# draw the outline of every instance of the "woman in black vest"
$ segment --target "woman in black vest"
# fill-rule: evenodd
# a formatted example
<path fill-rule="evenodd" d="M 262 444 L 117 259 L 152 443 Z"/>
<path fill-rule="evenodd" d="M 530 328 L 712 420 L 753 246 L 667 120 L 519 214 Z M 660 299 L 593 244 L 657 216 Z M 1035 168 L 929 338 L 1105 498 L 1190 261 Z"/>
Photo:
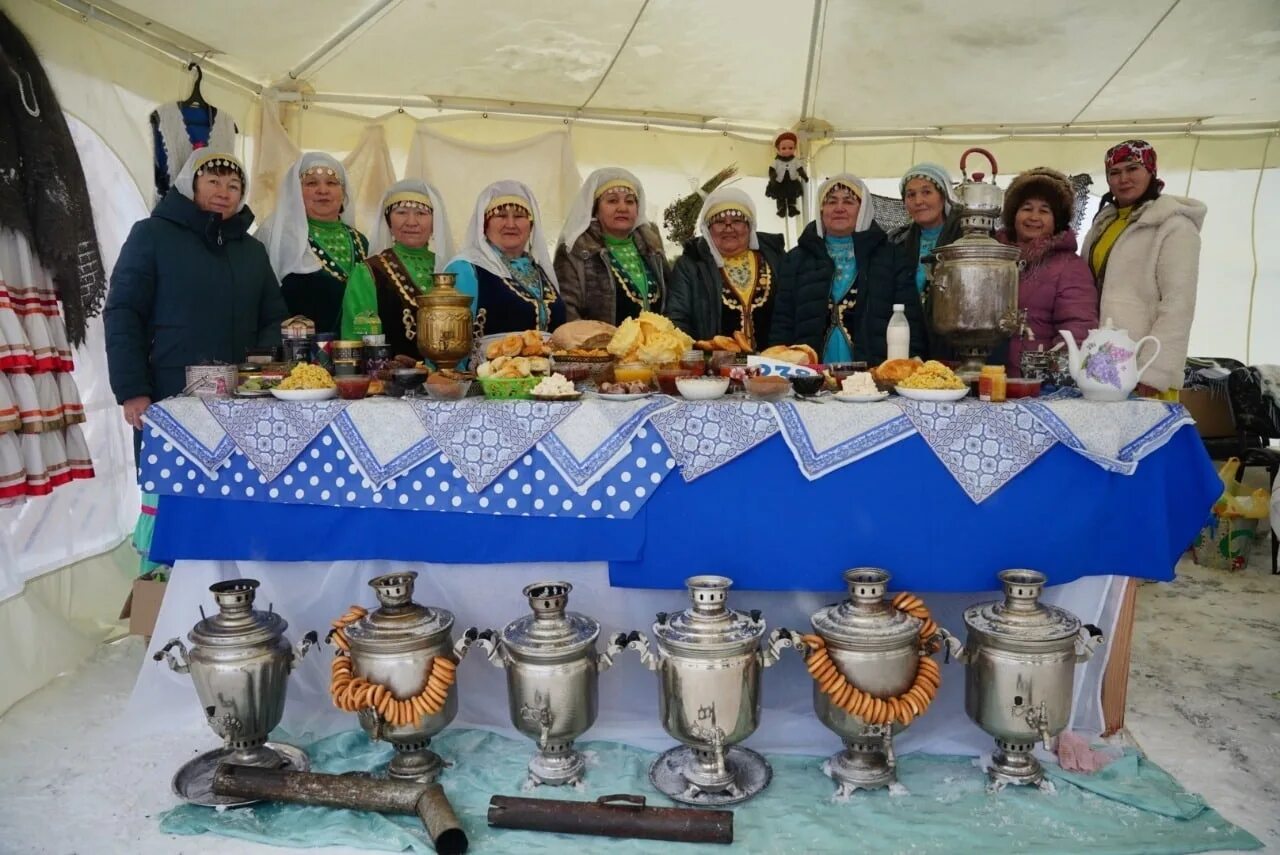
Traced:
<path fill-rule="evenodd" d="M 369 243 L 367 238 L 353 227 L 353 206 L 349 201 L 346 172 L 341 163 L 327 153 L 313 152 L 306 154 L 286 172 L 281 181 L 277 207 L 255 235 L 265 245 L 291 315 L 302 315 L 314 321 L 316 333 L 338 333 L 348 277 L 367 255 Z"/>
<path fill-rule="evenodd" d="M 551 331 L 565 321 L 565 308 L 543 234 L 537 204 L 529 188 L 519 181 L 503 180 L 491 184 L 480 193 L 466 233 L 466 244 L 445 271 L 457 275 L 456 286 L 458 290 L 471 295 L 473 317 L 482 318 L 484 335 L 532 330 Z"/>
<path fill-rule="evenodd" d="M 395 354 L 418 358 L 417 335 L 417 297 L 430 291 L 434 273 L 442 271 L 451 254 L 448 226 L 443 204 L 437 191 L 419 179 L 406 179 L 392 185 L 384 194 L 380 204 L 382 215 L 372 239 L 373 252 L 353 272 L 348 282 L 344 299 L 340 336 L 344 340 L 359 340 L 370 319 L 377 319 L 388 344 Z"/>

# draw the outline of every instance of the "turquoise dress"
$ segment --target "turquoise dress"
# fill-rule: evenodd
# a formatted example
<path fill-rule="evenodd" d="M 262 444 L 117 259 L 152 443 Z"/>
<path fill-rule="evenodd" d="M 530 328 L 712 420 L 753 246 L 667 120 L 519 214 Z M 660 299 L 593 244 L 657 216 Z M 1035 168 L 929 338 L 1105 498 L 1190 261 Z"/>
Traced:
<path fill-rule="evenodd" d="M 932 253 L 943 230 L 943 224 L 930 228 L 922 228 L 919 246 L 919 252 L 916 276 L 917 290 L 923 295 L 926 285 L 925 267 L 923 260 Z"/>
<path fill-rule="evenodd" d="M 824 346 L 822 358 L 825 363 L 852 361 L 852 342 L 846 327 L 846 315 L 851 315 L 856 299 L 857 263 L 852 236 L 838 237 L 826 235 L 824 241 L 828 252 L 835 266 L 835 273 L 832 279 L 829 301 L 831 320 Z"/>

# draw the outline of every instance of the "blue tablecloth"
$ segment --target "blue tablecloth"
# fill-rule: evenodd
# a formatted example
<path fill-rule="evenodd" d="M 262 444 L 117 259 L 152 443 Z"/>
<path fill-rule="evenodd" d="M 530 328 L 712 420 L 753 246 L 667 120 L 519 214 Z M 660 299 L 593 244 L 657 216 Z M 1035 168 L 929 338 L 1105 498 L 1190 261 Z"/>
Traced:
<path fill-rule="evenodd" d="M 702 571 L 727 574 L 742 588 L 768 590 L 828 590 L 838 588 L 839 572 L 854 565 L 876 565 L 892 571 L 897 587 L 926 591 L 990 590 L 996 571 L 1014 566 L 1039 569 L 1056 585 L 1087 575 L 1116 574 L 1170 580 L 1178 557 L 1195 536 L 1222 488 L 1194 428 L 1187 426 L 1143 460 L 1131 476 L 1108 472 L 1061 445 L 1052 447 L 1011 482 L 981 504 L 972 502 L 919 435 L 910 437 L 812 482 L 800 474 L 782 438 L 776 435 L 721 468 L 691 482 L 668 476 L 652 492 L 644 506 L 627 519 L 520 517 L 375 508 L 344 508 L 168 495 L 161 498 L 152 555 L 159 560 L 198 559 L 301 561 L 381 558 L 446 563 L 477 563 L 604 560 L 610 563 L 612 584 L 628 587 L 680 587 L 683 578 Z"/>

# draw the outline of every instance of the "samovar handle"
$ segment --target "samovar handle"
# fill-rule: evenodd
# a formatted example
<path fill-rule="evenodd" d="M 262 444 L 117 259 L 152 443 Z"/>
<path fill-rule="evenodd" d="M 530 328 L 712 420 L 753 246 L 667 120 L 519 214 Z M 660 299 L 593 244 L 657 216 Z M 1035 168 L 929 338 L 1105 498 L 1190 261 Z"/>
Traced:
<path fill-rule="evenodd" d="M 597 656 L 597 673 L 603 673 L 612 668 L 614 657 L 626 650 L 639 633 L 633 631 L 630 635 L 623 632 L 616 633 L 611 637 L 606 649 Z"/>
<path fill-rule="evenodd" d="M 962 664 L 968 664 L 970 660 L 970 654 L 959 639 L 943 627 L 939 626 L 937 635 L 942 639 L 944 645 L 946 661 L 953 657 L 958 662 Z"/>
<path fill-rule="evenodd" d="M 505 647 L 500 638 L 496 638 L 496 632 L 491 629 L 480 631 L 475 627 L 470 627 L 462 637 L 474 639 L 471 643 L 485 651 L 488 662 L 496 668 L 505 668 L 507 664 L 505 653 Z"/>
<path fill-rule="evenodd" d="M 780 627 L 770 633 L 765 649 L 760 654 L 762 667 L 768 668 L 780 660 L 783 648 L 796 647 L 800 643 L 797 636 L 791 630 Z"/>
<path fill-rule="evenodd" d="M 650 642 L 646 635 L 635 629 L 626 636 L 627 642 L 626 646 L 638 653 L 642 664 L 650 670 L 657 670 L 659 659 L 651 650 Z"/>
<path fill-rule="evenodd" d="M 292 648 L 292 656 L 289 665 L 290 671 L 305 657 L 312 647 L 318 644 L 318 633 L 314 630 L 305 634 L 300 642 Z"/>
<path fill-rule="evenodd" d="M 488 629 L 480 631 L 475 627 L 471 627 L 454 643 L 453 650 L 454 656 L 460 661 L 464 658 L 473 644 L 480 642 L 483 647 L 482 639 L 490 642 L 490 649 L 492 645 L 493 630 Z"/>
<path fill-rule="evenodd" d="M 1075 660 L 1077 664 L 1088 661 L 1092 656 L 1097 648 L 1104 643 L 1104 634 L 1096 625 L 1088 624 L 1081 627 L 1079 634 L 1079 646 Z"/>
<path fill-rule="evenodd" d="M 987 149 L 980 147 L 971 147 L 963 152 L 960 161 L 960 167 L 963 179 L 969 181 L 969 175 L 966 169 L 966 161 L 968 156 L 973 153 L 977 153 L 983 155 L 990 162 L 992 169 L 990 174 L 994 184 L 994 178 L 998 173 L 998 169 L 995 158 Z M 972 178 L 975 181 L 981 182 L 985 176 L 982 172 L 974 172 Z"/>
<path fill-rule="evenodd" d="M 165 660 L 172 671 L 184 674 L 189 673 L 189 659 L 188 652 L 180 638 L 175 637 L 171 639 L 158 651 L 153 656 L 153 661 Z M 175 646 L 181 655 L 179 657 L 170 652 Z"/>

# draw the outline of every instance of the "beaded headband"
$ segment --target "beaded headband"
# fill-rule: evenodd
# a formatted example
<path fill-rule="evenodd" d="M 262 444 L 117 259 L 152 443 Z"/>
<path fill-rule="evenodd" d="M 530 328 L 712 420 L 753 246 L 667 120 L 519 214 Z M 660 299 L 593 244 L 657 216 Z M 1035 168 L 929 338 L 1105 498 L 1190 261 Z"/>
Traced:
<path fill-rule="evenodd" d="M 384 207 L 384 214 L 389 214 L 393 209 L 398 207 L 405 208 L 424 209 L 428 211 L 434 211 L 432 202 L 429 196 L 415 191 L 401 191 L 393 194 L 388 198 Z"/>

